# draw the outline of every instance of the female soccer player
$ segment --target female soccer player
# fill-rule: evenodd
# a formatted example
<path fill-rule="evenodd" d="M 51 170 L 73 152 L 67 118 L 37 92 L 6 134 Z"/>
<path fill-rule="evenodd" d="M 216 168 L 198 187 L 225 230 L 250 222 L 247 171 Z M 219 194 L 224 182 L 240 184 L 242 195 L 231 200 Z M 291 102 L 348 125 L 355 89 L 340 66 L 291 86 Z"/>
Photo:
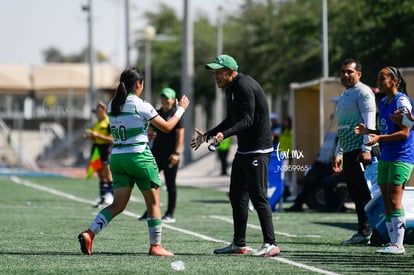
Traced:
<path fill-rule="evenodd" d="M 167 121 L 161 117 L 150 103 L 143 101 L 140 97 L 144 87 L 144 76 L 138 69 L 127 69 L 121 74 L 120 82 L 115 95 L 111 100 L 108 107 L 109 118 L 114 144 L 110 162 L 110 166 L 113 177 L 114 200 L 112 204 L 100 211 L 88 229 L 78 236 L 82 253 L 92 255 L 92 240 L 111 220 L 125 209 L 129 200 L 134 184 L 138 186 L 144 197 L 147 209 L 150 244 L 149 255 L 158 256 L 173 256 L 174 254 L 161 247 L 162 227 L 160 204 L 160 189 L 161 183 L 158 173 L 158 168 L 150 149 L 147 131 L 149 121 L 160 130 L 167 132 L 171 131 L 179 121 L 189 104 L 189 99 L 185 95 L 179 100 L 176 113 Z"/>

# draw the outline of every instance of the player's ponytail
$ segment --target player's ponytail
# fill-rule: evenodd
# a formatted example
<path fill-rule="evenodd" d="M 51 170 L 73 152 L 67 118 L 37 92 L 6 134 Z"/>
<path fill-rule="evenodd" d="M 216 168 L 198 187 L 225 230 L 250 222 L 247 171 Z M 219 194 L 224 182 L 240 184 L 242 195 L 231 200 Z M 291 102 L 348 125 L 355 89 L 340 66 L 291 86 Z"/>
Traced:
<path fill-rule="evenodd" d="M 142 83 L 144 78 L 143 74 L 139 70 L 135 68 L 128 68 L 122 72 L 120 78 L 120 82 L 118 86 L 115 94 L 112 100 L 111 107 L 111 116 L 118 116 L 121 112 L 123 106 L 129 93 L 134 93 L 136 88 L 136 83 L 138 82 Z"/>
<path fill-rule="evenodd" d="M 127 92 L 125 88 L 125 84 L 122 82 L 120 82 L 118 86 L 115 94 L 112 100 L 111 105 L 111 115 L 114 116 L 118 116 L 121 112 L 122 107 L 124 104 L 126 100 L 127 94 Z"/>

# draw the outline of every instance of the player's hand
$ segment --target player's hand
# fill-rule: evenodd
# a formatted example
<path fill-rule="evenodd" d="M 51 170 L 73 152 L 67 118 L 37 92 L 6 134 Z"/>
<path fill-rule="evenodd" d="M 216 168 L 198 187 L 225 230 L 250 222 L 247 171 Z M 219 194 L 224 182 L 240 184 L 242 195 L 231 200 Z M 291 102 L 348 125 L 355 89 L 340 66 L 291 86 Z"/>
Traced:
<path fill-rule="evenodd" d="M 359 123 L 354 129 L 354 133 L 358 135 L 367 135 L 369 134 L 369 130 L 368 129 L 363 123 Z"/>
<path fill-rule="evenodd" d="M 371 164 L 372 160 L 371 156 L 371 152 L 369 151 L 365 151 L 361 152 L 358 156 L 356 161 L 358 161 L 364 164 L 364 166 L 366 166 L 370 164 Z"/>
<path fill-rule="evenodd" d="M 190 144 L 192 149 L 197 150 L 204 141 L 205 141 L 204 132 L 196 128 L 195 127 L 196 136 L 191 140 L 191 144 Z"/>
<path fill-rule="evenodd" d="M 342 157 L 338 156 L 337 155 L 334 159 L 333 164 L 333 168 L 334 172 L 338 173 L 342 171 Z"/>
<path fill-rule="evenodd" d="M 372 146 L 378 142 L 379 142 L 379 140 L 380 136 L 375 134 L 369 134 L 370 141 L 369 139 L 369 141 L 365 143 L 365 145 L 370 146 Z"/>
<path fill-rule="evenodd" d="M 155 139 L 157 136 L 157 132 L 153 130 L 149 130 L 148 133 L 148 139 L 151 141 L 155 140 Z"/>
<path fill-rule="evenodd" d="M 179 101 L 178 100 L 177 105 L 182 107 L 186 110 L 188 106 L 190 103 L 190 102 L 187 96 L 183 95 Z"/>
<path fill-rule="evenodd" d="M 177 154 L 174 153 L 170 155 L 169 160 L 169 165 L 174 166 L 178 165 L 178 164 L 180 160 L 180 156 Z"/>

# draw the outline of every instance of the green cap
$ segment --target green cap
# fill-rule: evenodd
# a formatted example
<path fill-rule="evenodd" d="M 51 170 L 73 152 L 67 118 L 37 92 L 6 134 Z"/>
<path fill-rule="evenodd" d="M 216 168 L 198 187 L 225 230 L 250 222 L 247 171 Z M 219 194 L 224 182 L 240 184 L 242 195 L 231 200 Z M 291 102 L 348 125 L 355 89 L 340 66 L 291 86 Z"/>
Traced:
<path fill-rule="evenodd" d="M 168 88 L 165 88 L 161 91 L 160 95 L 163 95 L 169 99 L 173 99 L 176 98 L 176 93 L 172 88 L 166 87 Z"/>
<path fill-rule="evenodd" d="M 227 68 L 236 71 L 238 70 L 238 65 L 234 58 L 228 55 L 218 55 L 213 62 L 205 65 L 205 68 L 208 70 L 216 70 L 224 68 Z"/>

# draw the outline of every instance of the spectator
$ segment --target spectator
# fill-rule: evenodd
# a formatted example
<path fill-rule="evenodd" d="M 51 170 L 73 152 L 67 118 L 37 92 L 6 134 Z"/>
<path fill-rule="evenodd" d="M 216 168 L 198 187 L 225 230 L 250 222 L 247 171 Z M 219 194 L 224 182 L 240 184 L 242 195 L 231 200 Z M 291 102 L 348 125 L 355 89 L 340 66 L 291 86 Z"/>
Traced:
<path fill-rule="evenodd" d="M 231 137 L 227 137 L 229 138 L 225 138 L 216 148 L 217 150 L 217 155 L 220 161 L 221 169 L 221 176 L 225 176 L 227 175 L 228 163 L 228 159 L 227 161 L 229 151 L 231 146 Z"/>
<path fill-rule="evenodd" d="M 281 132 L 279 136 L 279 146 L 274 148 L 285 153 L 282 154 L 286 157 L 284 160 L 284 166 L 288 166 L 292 164 L 292 154 L 293 144 L 292 121 L 290 116 L 286 116 L 283 118 Z M 287 202 L 287 198 L 291 195 L 292 179 L 292 174 L 290 169 L 286 169 L 288 170 L 284 172 L 284 189 L 283 200 Z"/>
<path fill-rule="evenodd" d="M 295 199 L 293 205 L 285 210 L 287 212 L 304 212 L 303 205 L 307 200 L 312 191 L 315 187 L 320 186 L 324 189 L 325 193 L 325 197 L 327 200 L 327 206 L 323 209 L 317 209 L 324 211 L 337 211 L 339 206 L 334 203 L 338 200 L 334 190 L 337 184 L 343 180 L 343 172 L 336 173 L 332 169 L 332 163 L 330 162 L 326 163 L 318 159 L 312 165 L 310 170 L 303 177 L 298 180 L 298 184 L 302 186 L 302 188 Z"/>
<path fill-rule="evenodd" d="M 279 142 L 279 137 L 281 133 L 282 127 L 282 126 L 279 122 L 279 118 L 278 114 L 274 113 L 271 113 L 270 116 L 271 125 L 271 129 L 273 145 L 275 151 L 278 146 Z"/>

